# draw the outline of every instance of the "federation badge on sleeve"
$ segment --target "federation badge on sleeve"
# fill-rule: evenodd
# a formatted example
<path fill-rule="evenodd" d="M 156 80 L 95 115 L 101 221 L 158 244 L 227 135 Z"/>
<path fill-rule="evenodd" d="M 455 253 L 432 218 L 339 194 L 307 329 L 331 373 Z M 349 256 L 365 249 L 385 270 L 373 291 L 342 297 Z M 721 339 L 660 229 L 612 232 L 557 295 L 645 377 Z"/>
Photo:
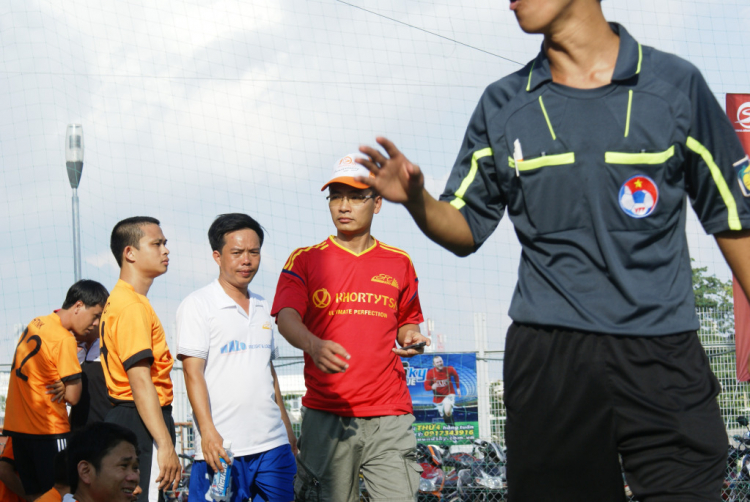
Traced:
<path fill-rule="evenodd" d="M 737 175 L 737 180 L 740 187 L 742 193 L 744 197 L 750 197 L 750 160 L 747 156 L 734 164 L 735 171 Z"/>
<path fill-rule="evenodd" d="M 637 175 L 627 180 L 621 187 L 619 193 L 619 204 L 623 211 L 629 216 L 635 218 L 643 218 L 648 216 L 653 213 L 657 205 L 659 194 L 658 189 L 653 180 L 646 176 L 642 175 Z"/>

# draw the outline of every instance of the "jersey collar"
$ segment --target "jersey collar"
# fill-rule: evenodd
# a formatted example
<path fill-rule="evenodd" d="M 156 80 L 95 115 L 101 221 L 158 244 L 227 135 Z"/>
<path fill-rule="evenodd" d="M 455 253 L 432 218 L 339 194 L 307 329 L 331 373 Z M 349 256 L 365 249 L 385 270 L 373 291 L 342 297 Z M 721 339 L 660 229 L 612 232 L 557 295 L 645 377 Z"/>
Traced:
<path fill-rule="evenodd" d="M 378 240 L 373 237 L 373 244 L 369 247 L 360 253 L 356 253 L 337 242 L 335 236 L 330 235 L 328 240 L 332 243 L 338 248 L 348 253 L 357 257 L 361 256 L 367 253 L 376 248 L 378 244 Z"/>
<path fill-rule="evenodd" d="M 642 50 L 641 46 L 627 31 L 623 26 L 617 23 L 609 23 L 612 31 L 620 37 L 620 43 L 618 55 L 615 68 L 612 79 L 613 82 L 621 82 L 629 79 L 640 73 L 642 62 Z M 529 66 L 527 80 L 526 91 L 531 92 L 543 84 L 552 81 L 551 73 L 547 56 L 542 47 L 542 49 L 538 55 Z"/>
<path fill-rule="evenodd" d="M 224 290 L 217 277 L 212 283 L 213 287 L 213 291 L 217 304 L 220 309 L 234 307 L 238 308 L 239 310 L 243 310 Z M 248 293 L 252 301 L 252 294 L 248 288 Z"/>

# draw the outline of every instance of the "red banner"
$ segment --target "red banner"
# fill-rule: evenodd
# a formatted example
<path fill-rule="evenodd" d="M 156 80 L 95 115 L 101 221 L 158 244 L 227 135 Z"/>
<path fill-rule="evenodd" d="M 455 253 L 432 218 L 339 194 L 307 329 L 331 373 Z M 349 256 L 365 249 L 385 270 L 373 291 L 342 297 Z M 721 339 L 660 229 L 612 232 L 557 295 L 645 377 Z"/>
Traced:
<path fill-rule="evenodd" d="M 750 381 L 749 361 L 750 351 L 750 305 L 735 277 L 733 280 L 734 317 L 735 325 L 736 363 L 736 371 L 738 381 Z"/>
<path fill-rule="evenodd" d="M 733 280 L 733 294 L 735 322 L 736 364 L 737 380 L 742 381 L 750 381 L 749 361 L 750 353 L 750 303 L 734 277 Z M 742 144 L 746 154 L 750 154 L 750 94 L 726 94 L 726 112 Z"/>

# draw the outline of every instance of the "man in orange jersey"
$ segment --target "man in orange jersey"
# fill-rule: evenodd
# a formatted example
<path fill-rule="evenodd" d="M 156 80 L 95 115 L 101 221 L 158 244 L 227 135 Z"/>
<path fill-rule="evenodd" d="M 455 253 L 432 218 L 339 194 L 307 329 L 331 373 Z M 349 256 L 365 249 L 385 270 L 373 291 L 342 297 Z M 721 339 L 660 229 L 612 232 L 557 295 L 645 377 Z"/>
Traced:
<path fill-rule="evenodd" d="M 56 453 L 65 449 L 70 429 L 65 402 L 76 405 L 81 395 L 81 368 L 76 355 L 76 341 L 74 335 L 83 336 L 97 328 L 108 293 L 104 286 L 95 281 L 83 280 L 74 284 L 68 291 L 62 308 L 48 315 L 35 318 L 28 326 L 19 340 L 13 359 L 7 397 L 4 430 L 5 434 L 12 437 L 16 463 L 25 491 L 33 499 L 54 486 L 54 457 Z M 49 398 L 47 387 L 60 380 L 64 386 L 63 399 Z"/>
<path fill-rule="evenodd" d="M 133 217 L 121 221 L 114 227 L 111 237 L 111 249 L 121 270 L 120 279 L 112 291 L 102 315 L 102 326 L 100 332 L 100 348 L 109 398 L 115 406 L 108 412 L 105 421 L 121 425 L 136 433 L 140 453 L 140 485 L 144 491 L 137 499 L 143 501 L 156 501 L 163 497 L 161 491 L 172 485 L 175 489 L 180 478 L 181 468 L 174 446 L 175 430 L 172 415 L 173 385 L 170 377 L 173 361 L 162 325 L 146 296 L 155 278 L 165 273 L 169 265 L 167 242 L 157 219 L 149 217 Z"/>
<path fill-rule="evenodd" d="M 329 208 L 337 233 L 321 243 L 292 253 L 281 274 L 272 310 L 277 319 L 280 333 L 294 346 L 305 351 L 304 373 L 307 392 L 302 401 L 304 408 L 298 458 L 298 470 L 294 488 L 297 501 L 325 500 L 331 502 L 343 502 L 358 499 L 360 469 L 372 500 L 395 502 L 414 501 L 419 482 L 419 467 L 415 460 L 416 439 L 412 429 L 412 405 L 400 356 L 412 356 L 423 351 L 422 347 L 406 349 L 409 345 L 430 341 L 419 333 L 418 324 L 423 320 L 418 295 L 416 272 L 408 255 L 373 238 L 370 233 L 373 217 L 381 208 L 381 198 L 365 185 L 355 182 L 353 175 L 368 175 L 367 170 L 357 164 L 354 155 L 346 155 L 335 165 L 332 178 L 322 187 L 329 190 Z"/>
<path fill-rule="evenodd" d="M 25 499 L 25 493 L 17 472 L 13 451 L 12 442 L 12 438 L 8 437 L 0 456 L 0 502 L 23 502 Z"/>

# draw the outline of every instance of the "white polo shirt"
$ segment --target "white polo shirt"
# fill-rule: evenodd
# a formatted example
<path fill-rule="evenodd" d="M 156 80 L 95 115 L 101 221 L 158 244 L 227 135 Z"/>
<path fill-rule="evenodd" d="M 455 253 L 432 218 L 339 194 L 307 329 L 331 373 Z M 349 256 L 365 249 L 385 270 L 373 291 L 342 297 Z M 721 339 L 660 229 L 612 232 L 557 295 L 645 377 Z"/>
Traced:
<path fill-rule="evenodd" d="M 243 456 L 263 452 L 287 443 L 288 439 L 278 406 L 275 401 L 270 362 L 274 356 L 273 323 L 267 302 L 260 296 L 250 293 L 249 315 L 232 299 L 227 295 L 217 280 L 192 293 L 182 302 L 177 311 L 177 354 L 206 360 L 204 375 L 208 390 L 211 413 L 215 427 L 223 439 L 232 441 L 232 451 L 235 456 Z M 203 460 L 199 427 L 194 415 L 196 459 Z"/>

